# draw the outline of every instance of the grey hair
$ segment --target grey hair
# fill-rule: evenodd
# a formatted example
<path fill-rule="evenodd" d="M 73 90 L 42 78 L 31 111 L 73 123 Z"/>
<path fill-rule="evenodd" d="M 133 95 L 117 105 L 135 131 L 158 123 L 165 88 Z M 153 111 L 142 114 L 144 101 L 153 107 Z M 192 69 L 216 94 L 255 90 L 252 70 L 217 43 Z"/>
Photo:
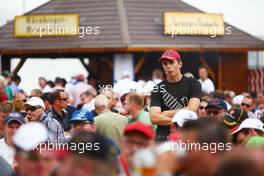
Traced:
<path fill-rule="evenodd" d="M 109 103 L 107 97 L 104 95 L 101 94 L 95 97 L 95 104 L 94 102 L 95 107 L 103 107 L 108 108 L 109 107 Z"/>

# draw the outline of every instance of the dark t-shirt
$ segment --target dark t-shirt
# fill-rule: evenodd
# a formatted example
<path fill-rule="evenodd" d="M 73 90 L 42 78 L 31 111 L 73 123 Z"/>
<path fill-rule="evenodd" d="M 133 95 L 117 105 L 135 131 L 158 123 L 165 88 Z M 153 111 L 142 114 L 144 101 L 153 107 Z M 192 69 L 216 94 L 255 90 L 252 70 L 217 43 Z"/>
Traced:
<path fill-rule="evenodd" d="M 161 107 L 161 111 L 170 110 L 180 109 L 187 106 L 190 98 L 199 98 L 200 100 L 202 93 L 201 88 L 201 84 L 194 78 L 190 78 L 183 76 L 181 80 L 175 83 L 169 83 L 167 80 L 163 81 L 153 88 L 153 90 L 151 94 L 151 103 L 150 107 L 155 106 Z M 169 126 L 158 126 L 156 131 L 158 136 L 159 135 L 169 135 L 170 130 Z"/>

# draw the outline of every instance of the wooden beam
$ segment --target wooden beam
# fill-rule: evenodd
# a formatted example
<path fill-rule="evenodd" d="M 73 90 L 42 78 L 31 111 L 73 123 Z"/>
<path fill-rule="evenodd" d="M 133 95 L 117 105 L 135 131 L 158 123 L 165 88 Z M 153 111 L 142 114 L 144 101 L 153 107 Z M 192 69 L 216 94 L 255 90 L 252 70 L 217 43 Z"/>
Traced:
<path fill-rule="evenodd" d="M 1 70 L 2 68 L 1 72 L 5 71 L 6 70 L 10 71 L 11 65 L 11 59 L 6 57 L 7 56 L 3 55 L 1 57 Z"/>
<path fill-rule="evenodd" d="M 211 77 L 214 82 L 216 81 L 216 77 L 214 71 L 213 70 L 206 61 L 203 57 L 200 57 L 200 61 L 202 64 L 203 65 L 207 68 L 209 76 Z"/>
<path fill-rule="evenodd" d="M 80 61 L 84 68 L 88 71 L 87 65 L 85 63 L 83 59 L 84 58 L 79 58 Z"/>
<path fill-rule="evenodd" d="M 105 60 L 111 69 L 113 69 L 113 63 L 111 59 L 112 58 L 106 58 L 106 60 Z"/>
<path fill-rule="evenodd" d="M 91 69 L 90 69 L 88 65 L 85 64 L 87 63 L 85 63 L 83 58 L 79 58 L 79 59 L 81 63 L 88 73 L 93 73 Z"/>
<path fill-rule="evenodd" d="M 26 61 L 28 59 L 26 58 L 21 58 L 19 62 L 15 68 L 12 72 L 12 75 L 16 75 L 22 67 Z"/>
<path fill-rule="evenodd" d="M 218 58 L 218 89 L 221 90 L 222 90 L 222 86 L 223 88 L 222 83 L 222 59 L 220 55 Z"/>
<path fill-rule="evenodd" d="M 137 75 L 141 69 L 145 61 L 145 58 L 143 57 L 141 58 L 140 59 L 136 66 L 135 65 L 134 73 L 135 71 L 135 75 Z"/>
<path fill-rule="evenodd" d="M 122 48 L 123 47 L 117 48 L 71 48 L 63 49 L 65 48 L 60 49 L 56 49 L 52 48 L 53 49 L 44 49 L 38 50 L 40 49 L 30 50 L 26 49 L 20 50 L 0 50 L 0 54 L 13 55 L 21 55 L 40 54 L 38 55 L 45 54 L 59 54 L 76 53 L 76 54 L 93 52 L 97 53 L 108 52 L 154 52 L 154 51 L 158 52 L 162 52 L 168 49 L 174 48 L 176 50 L 182 52 L 204 52 L 208 51 L 217 52 L 246 52 L 252 50 L 258 51 L 262 51 L 264 50 L 263 46 L 262 48 L 253 48 L 255 47 L 249 48 L 203 48 L 200 46 L 190 48 L 182 47 L 177 47 L 172 45 L 170 46 L 130 46 Z"/>

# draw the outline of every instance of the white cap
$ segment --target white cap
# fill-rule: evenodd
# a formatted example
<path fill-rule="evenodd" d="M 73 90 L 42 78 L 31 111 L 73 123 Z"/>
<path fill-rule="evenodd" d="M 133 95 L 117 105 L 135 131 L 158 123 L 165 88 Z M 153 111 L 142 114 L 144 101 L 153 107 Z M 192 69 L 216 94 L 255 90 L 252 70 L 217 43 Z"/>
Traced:
<path fill-rule="evenodd" d="M 48 140 L 48 131 L 45 126 L 38 122 L 30 122 L 20 126 L 20 127 L 16 132 L 13 138 L 13 141 L 14 145 L 18 147 L 24 151 L 30 151 L 32 150 L 39 145 L 39 144 L 44 143 Z"/>
<path fill-rule="evenodd" d="M 36 107 L 34 106 L 40 106 L 44 108 L 45 108 L 45 107 L 44 103 L 42 99 L 38 97 L 32 97 L 25 103 L 28 105 Z"/>
<path fill-rule="evenodd" d="M 198 118 L 197 114 L 194 112 L 190 110 L 185 109 L 181 109 L 183 110 L 178 111 L 174 116 L 172 119 L 172 123 L 177 123 L 178 125 L 178 126 L 182 127 L 185 122 L 189 120 L 197 120 Z"/>
<path fill-rule="evenodd" d="M 249 129 L 256 129 L 261 131 L 264 132 L 264 125 L 259 119 L 253 118 L 248 118 L 244 120 L 240 125 L 232 134 L 234 134 L 238 132 L 242 129 L 248 128 Z"/>
<path fill-rule="evenodd" d="M 244 97 L 243 95 L 239 95 L 235 96 L 232 100 L 232 104 L 239 105 L 241 105 L 242 101 Z"/>

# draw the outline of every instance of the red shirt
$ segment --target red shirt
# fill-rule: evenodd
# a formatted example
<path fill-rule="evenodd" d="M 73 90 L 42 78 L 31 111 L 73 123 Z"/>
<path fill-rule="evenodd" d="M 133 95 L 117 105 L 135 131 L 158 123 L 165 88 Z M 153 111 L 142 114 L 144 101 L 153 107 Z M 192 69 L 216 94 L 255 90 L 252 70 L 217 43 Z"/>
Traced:
<path fill-rule="evenodd" d="M 2 94 L 1 92 L 0 102 L 2 103 L 8 100 L 7 94 L 3 92 Z"/>

